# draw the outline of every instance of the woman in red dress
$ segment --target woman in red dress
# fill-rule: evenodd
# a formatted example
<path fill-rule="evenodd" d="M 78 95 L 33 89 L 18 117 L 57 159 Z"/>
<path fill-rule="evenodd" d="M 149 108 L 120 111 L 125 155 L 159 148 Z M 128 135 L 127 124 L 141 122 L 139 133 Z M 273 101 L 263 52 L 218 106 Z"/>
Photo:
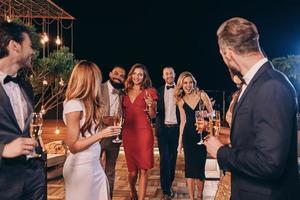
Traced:
<path fill-rule="evenodd" d="M 145 66 L 141 64 L 136 64 L 132 66 L 125 84 L 125 88 L 126 94 L 123 99 L 123 107 L 125 118 L 122 130 L 123 145 L 129 173 L 128 174 L 128 179 L 131 191 L 130 196 L 132 200 L 140 200 L 144 199 L 146 193 L 147 181 L 148 176 L 147 171 L 153 167 L 154 163 L 154 157 L 153 148 L 154 138 L 150 121 L 149 119 L 155 117 L 156 113 L 156 108 L 157 94 L 154 88 L 152 88 L 152 84 L 147 70 Z M 138 176 L 139 173 L 139 181 L 138 196 L 135 188 Z"/>

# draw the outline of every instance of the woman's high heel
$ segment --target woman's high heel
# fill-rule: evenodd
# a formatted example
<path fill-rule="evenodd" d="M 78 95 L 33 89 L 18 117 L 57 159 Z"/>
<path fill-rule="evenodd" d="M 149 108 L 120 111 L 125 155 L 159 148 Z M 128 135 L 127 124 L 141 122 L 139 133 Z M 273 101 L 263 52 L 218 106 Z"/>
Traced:
<path fill-rule="evenodd" d="M 133 191 L 131 191 L 130 194 L 130 200 L 138 200 L 138 198 L 137 191 L 135 190 Z"/>
<path fill-rule="evenodd" d="M 197 200 L 203 200 L 203 194 L 199 195 L 197 195 Z"/>

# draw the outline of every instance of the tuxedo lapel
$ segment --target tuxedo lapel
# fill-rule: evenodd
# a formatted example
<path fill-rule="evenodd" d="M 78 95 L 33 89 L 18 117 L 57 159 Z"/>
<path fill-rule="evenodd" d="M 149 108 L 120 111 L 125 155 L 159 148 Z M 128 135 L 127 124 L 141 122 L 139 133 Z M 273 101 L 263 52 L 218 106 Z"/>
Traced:
<path fill-rule="evenodd" d="M 164 96 L 165 91 L 165 87 L 164 85 L 161 89 L 162 93 L 161 92 L 162 98 L 162 103 L 163 109 L 165 112 L 165 99 L 164 98 L 165 94 Z"/>
<path fill-rule="evenodd" d="M 20 88 L 22 94 L 26 101 L 27 106 L 28 116 L 24 116 L 26 117 L 24 125 L 24 129 L 25 131 L 27 126 L 28 127 L 31 120 L 31 116 L 30 118 L 32 112 L 33 112 L 34 109 L 33 108 L 32 103 L 25 91 L 23 87 L 21 85 Z"/>
<path fill-rule="evenodd" d="M 232 123 L 233 125 L 236 117 L 236 114 L 242 105 L 245 100 L 247 96 L 250 92 L 252 88 L 255 83 L 264 72 L 268 69 L 272 67 L 272 66 L 268 60 L 260 69 L 259 69 L 250 82 L 247 86 L 244 92 L 241 97 L 236 104 L 233 113 L 233 118 Z"/>
<path fill-rule="evenodd" d="M 165 85 L 163 86 L 159 89 L 160 96 L 160 100 L 161 106 L 160 104 L 162 112 L 161 115 L 163 116 L 163 120 L 165 120 L 165 102 L 164 95 L 165 89 Z"/>
<path fill-rule="evenodd" d="M 9 98 L 6 93 L 1 83 L 0 86 L 0 94 L 1 104 L 4 110 L 5 108 L 6 112 L 11 119 L 15 126 L 19 128 L 17 129 L 21 132 L 22 132 L 20 128 L 16 118 L 11 104 Z"/>

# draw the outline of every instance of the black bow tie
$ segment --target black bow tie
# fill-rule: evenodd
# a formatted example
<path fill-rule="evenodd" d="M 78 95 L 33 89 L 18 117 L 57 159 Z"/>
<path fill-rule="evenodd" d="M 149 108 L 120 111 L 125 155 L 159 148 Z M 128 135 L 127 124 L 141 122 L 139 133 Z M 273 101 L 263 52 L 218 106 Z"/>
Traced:
<path fill-rule="evenodd" d="M 4 78 L 3 83 L 5 84 L 10 82 L 11 81 L 17 84 L 21 84 L 20 83 L 21 80 L 19 76 L 13 77 L 9 75 L 8 75 Z"/>
<path fill-rule="evenodd" d="M 174 89 L 175 85 L 169 86 L 167 84 L 166 88 L 168 91 L 171 87 L 172 88 Z"/>

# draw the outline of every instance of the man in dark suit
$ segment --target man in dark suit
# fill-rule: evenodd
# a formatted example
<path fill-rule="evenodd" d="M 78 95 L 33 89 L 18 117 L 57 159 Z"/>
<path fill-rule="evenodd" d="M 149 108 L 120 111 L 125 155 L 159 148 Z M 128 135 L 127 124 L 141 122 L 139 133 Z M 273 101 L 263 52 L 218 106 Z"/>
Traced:
<path fill-rule="evenodd" d="M 231 200 L 283 200 L 300 199 L 297 159 L 297 99 L 295 91 L 293 87 L 285 75 L 275 69 L 270 61 L 264 57 L 259 45 L 259 35 L 256 26 L 251 22 L 242 18 L 235 17 L 226 21 L 220 26 L 217 33 L 219 48 L 224 61 L 233 74 L 242 75 L 245 82 L 233 112 L 233 118 L 231 130 L 231 147 L 222 145 L 215 137 L 209 137 L 205 140 L 205 144 L 210 155 L 217 158 L 220 168 L 232 172 L 232 187 Z"/>
<path fill-rule="evenodd" d="M 124 68 L 120 66 L 115 66 L 109 74 L 109 80 L 101 85 L 101 91 L 102 97 L 101 102 L 103 106 L 102 108 L 103 120 L 104 127 L 113 125 L 113 120 L 114 122 L 113 116 L 116 114 L 122 115 L 122 96 L 121 96 L 124 85 L 123 84 L 125 80 L 126 72 Z M 115 169 L 116 163 L 118 156 L 121 143 L 114 143 L 113 141 L 116 137 L 104 138 L 100 143 L 102 148 L 101 155 L 101 159 L 105 169 L 105 172 L 109 181 L 111 198 L 112 198 L 113 194 L 114 185 L 115 179 Z"/>
<path fill-rule="evenodd" d="M 45 188 L 45 175 L 43 169 L 43 162 L 34 158 L 26 159 L 26 155 L 29 155 L 37 145 L 35 141 L 29 137 L 30 116 L 33 110 L 31 95 L 27 92 L 27 87 L 17 74 L 21 68 L 31 68 L 31 58 L 33 54 L 33 50 L 31 47 L 31 41 L 29 35 L 29 31 L 25 26 L 14 23 L 2 22 L 0 24 L 0 114 L 0 200 L 16 200 L 20 199 L 33 200 L 41 200 L 46 198 L 44 194 Z M 37 148 L 37 153 L 40 153 L 41 148 Z"/>
<path fill-rule="evenodd" d="M 175 82 L 175 73 L 172 67 L 166 66 L 163 70 L 163 78 L 165 82 L 163 86 L 158 89 L 159 98 L 157 104 L 157 110 L 158 112 L 156 120 L 156 133 L 157 137 L 160 156 L 160 179 L 161 187 L 163 194 L 162 199 L 165 200 L 171 199 L 174 195 L 172 188 L 172 183 L 175 177 L 175 172 L 177 156 L 177 152 L 179 132 L 179 112 L 175 100 L 174 96 Z"/>

